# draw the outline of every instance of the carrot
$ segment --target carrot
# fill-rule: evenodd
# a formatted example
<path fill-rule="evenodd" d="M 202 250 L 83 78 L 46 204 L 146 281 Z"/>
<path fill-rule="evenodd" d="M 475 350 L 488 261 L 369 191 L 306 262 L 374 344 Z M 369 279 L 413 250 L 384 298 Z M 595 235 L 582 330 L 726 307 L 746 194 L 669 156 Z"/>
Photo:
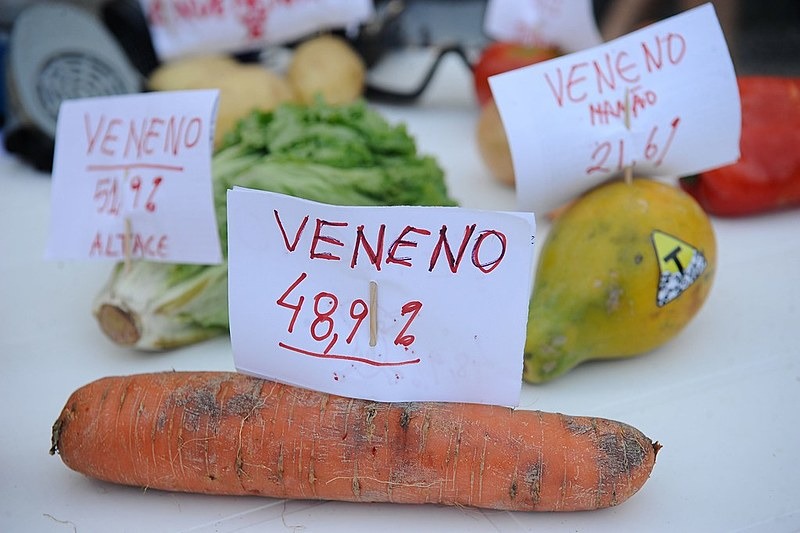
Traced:
<path fill-rule="evenodd" d="M 226 495 L 257 495 L 279 498 L 373 502 L 428 503 L 512 510 L 588 510 L 617 505 L 639 490 L 650 475 L 659 446 L 633 427 L 611 420 L 471 404 L 447 403 L 381 403 L 340 397 L 272 382 L 238 373 L 208 372 L 170 372 L 103 378 L 74 391 L 53 427 L 51 454 L 57 452 L 68 467 L 91 477 L 115 483 L 165 490 Z"/>

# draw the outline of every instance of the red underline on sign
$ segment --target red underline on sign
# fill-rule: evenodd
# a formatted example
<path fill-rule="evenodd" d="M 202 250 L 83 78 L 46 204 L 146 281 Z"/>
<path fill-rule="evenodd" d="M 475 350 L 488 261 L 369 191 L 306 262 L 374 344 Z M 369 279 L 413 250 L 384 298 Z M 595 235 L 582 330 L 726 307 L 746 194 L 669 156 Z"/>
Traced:
<path fill-rule="evenodd" d="M 151 163 L 132 163 L 130 164 L 104 165 L 88 165 L 86 170 L 90 171 L 126 170 L 138 169 L 142 168 L 151 169 L 157 169 L 175 171 L 183 171 L 185 167 L 181 166 Z"/>
<path fill-rule="evenodd" d="M 301 354 L 324 359 L 335 359 L 353 361 L 367 364 L 373 366 L 383 367 L 394 366 L 402 366 L 412 364 L 416 364 L 421 361 L 419 358 L 396 362 L 381 362 L 356 356 L 337 354 L 327 354 L 312 351 L 289 345 L 283 342 L 278 342 L 279 346 L 285 349 Z"/>

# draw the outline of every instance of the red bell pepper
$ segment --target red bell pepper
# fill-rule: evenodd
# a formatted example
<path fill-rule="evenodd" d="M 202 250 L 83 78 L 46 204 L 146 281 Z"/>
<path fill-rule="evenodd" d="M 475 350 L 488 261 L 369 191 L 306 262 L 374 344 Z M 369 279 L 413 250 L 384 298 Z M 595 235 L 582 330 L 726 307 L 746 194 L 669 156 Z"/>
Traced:
<path fill-rule="evenodd" d="M 693 176 L 679 179 L 681 187 L 695 198 L 709 214 L 730 217 L 744 216 L 800 206 L 800 77 L 787 77 L 746 76 L 738 78 L 742 109 L 742 130 L 740 146 L 741 158 L 735 163 Z"/>

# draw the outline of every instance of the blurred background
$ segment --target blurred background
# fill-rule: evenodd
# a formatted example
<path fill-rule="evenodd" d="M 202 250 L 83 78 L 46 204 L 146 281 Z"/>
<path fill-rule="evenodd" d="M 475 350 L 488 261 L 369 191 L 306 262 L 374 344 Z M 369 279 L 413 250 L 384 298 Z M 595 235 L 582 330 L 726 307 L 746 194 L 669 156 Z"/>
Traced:
<path fill-rule="evenodd" d="M 800 73 L 800 3 L 796 0 L 761 0 L 757 1 L 721 0 L 714 2 L 730 42 L 731 51 L 741 72 L 776 73 Z M 486 0 L 404 0 L 405 9 L 400 22 L 400 35 L 405 41 L 396 44 L 415 45 L 456 41 L 467 46 L 479 46 L 486 41 L 481 26 Z M 608 39 L 647 23 L 669 16 L 700 2 L 696 1 L 644 0 L 594 0 L 595 16 Z M 132 13 L 138 9 L 138 0 L 59 0 L 92 10 L 102 16 L 112 11 L 118 14 L 127 11 Z M 46 0 L 3 0 L 0 4 L 0 34 L 6 39 L 16 16 L 28 6 Z M 387 4 L 390 0 L 376 0 L 375 5 Z"/>
<path fill-rule="evenodd" d="M 376 13 L 386 13 L 389 5 L 395 14 L 384 19 L 379 32 L 366 40 L 364 27 L 356 38 L 362 40 L 359 50 L 365 57 L 369 67 L 384 53 L 391 50 L 448 45 L 456 45 L 467 53 L 466 59 L 474 58 L 489 41 L 482 28 L 486 0 L 375 0 Z M 800 3 L 796 0 L 719 0 L 714 2 L 738 74 L 800 75 Z M 59 0 L 84 8 L 96 18 L 98 25 L 109 31 L 130 62 L 133 69 L 144 77 L 159 65 L 138 0 Z M 595 17 L 604 39 L 613 38 L 702 3 L 697 0 L 594 0 L 593 6 Z M 12 71 L 7 60 L 11 33 L 16 19 L 25 9 L 46 0 L 1 0 L 0 5 L 0 53 L 3 69 L 0 86 L 0 126 L 4 126 L 4 136 L 7 142 L 10 130 L 18 131 L 17 124 L 11 124 L 14 114 L 9 79 L 20 79 L 21 73 Z M 22 137 L 13 144 L 24 147 L 32 146 L 35 152 L 41 151 L 36 143 L 45 143 L 44 151 L 50 150 L 51 140 L 37 138 L 38 132 L 33 130 L 22 132 Z M 23 46 L 45 47 L 53 37 L 44 32 L 40 35 L 26 35 L 27 41 Z"/>

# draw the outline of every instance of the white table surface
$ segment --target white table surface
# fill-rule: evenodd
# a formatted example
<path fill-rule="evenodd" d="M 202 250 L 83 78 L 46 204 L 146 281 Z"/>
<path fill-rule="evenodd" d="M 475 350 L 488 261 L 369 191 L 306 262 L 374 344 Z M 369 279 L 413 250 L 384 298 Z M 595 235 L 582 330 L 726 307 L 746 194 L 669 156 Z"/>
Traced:
<path fill-rule="evenodd" d="M 718 272 L 709 300 L 688 327 L 673 342 L 638 358 L 582 365 L 560 379 L 543 386 L 523 385 L 521 408 L 600 416 L 628 422 L 664 445 L 652 475 L 640 492 L 618 507 L 587 513 L 513 513 L 446 507 L 273 500 L 253 497 L 219 497 L 170 493 L 117 486 L 88 479 L 66 468 L 58 457 L 49 456 L 51 426 L 70 393 L 83 384 L 106 375 L 165 370 L 233 369 L 229 339 L 223 338 L 162 354 L 141 353 L 115 346 L 102 335 L 91 314 L 91 301 L 112 268 L 106 263 L 43 261 L 49 218 L 50 178 L 6 154 L 0 157 L 0 421 L 0 531 L 185 531 L 208 532 L 255 531 L 357 532 L 434 531 L 766 531 L 800 531 L 800 462 L 795 455 L 800 439 L 800 210 L 743 219 L 714 219 L 719 251 Z M 474 131 L 478 113 L 467 72 L 456 62 L 447 60 L 423 99 L 412 107 L 378 105 L 390 122 L 405 121 L 421 152 L 434 154 L 445 169 L 451 192 L 465 207 L 514 209 L 514 193 L 492 181 L 476 153 Z M 549 224 L 539 216 L 539 237 L 545 236 Z"/>

